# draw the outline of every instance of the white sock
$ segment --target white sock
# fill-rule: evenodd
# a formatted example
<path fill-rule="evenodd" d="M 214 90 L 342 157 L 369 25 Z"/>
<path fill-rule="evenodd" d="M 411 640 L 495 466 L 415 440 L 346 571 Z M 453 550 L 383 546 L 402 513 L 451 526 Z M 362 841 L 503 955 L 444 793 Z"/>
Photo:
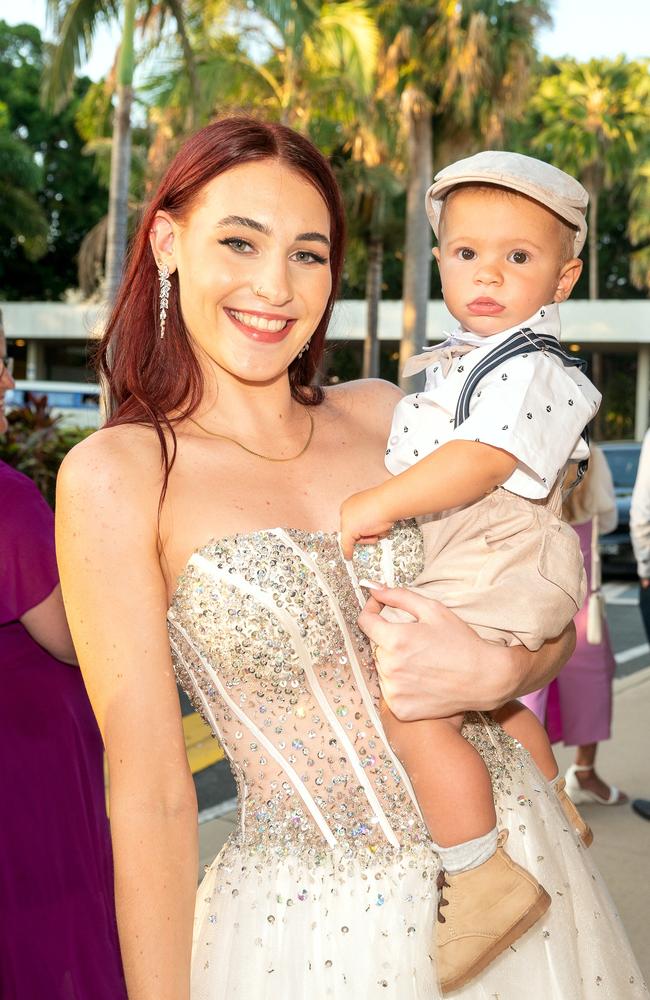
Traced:
<path fill-rule="evenodd" d="M 443 847 L 433 844 L 434 849 L 440 857 L 443 868 L 450 874 L 454 874 L 475 868 L 488 860 L 496 852 L 498 831 L 496 826 L 485 835 L 469 841 L 450 847 Z"/>

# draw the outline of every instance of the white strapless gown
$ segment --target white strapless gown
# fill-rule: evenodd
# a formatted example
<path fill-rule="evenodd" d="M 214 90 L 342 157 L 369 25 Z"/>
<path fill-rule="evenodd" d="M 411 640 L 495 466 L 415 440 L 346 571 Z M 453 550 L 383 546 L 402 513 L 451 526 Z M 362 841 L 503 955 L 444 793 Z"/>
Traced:
<path fill-rule="evenodd" d="M 239 827 L 207 871 L 196 897 L 191 1000 L 434 1000 L 439 997 L 433 944 L 437 903 L 435 882 L 439 867 L 407 777 L 386 740 L 377 714 L 378 687 L 367 640 L 356 625 L 360 597 L 333 535 L 275 528 L 209 542 L 190 557 L 167 616 L 176 675 L 228 754 L 239 788 Z M 552 897 L 552 906 L 542 920 L 474 982 L 452 995 L 470 1000 L 633 1000 L 649 996 L 607 889 L 526 752 L 487 718 L 470 716 L 464 733 L 482 753 L 492 776 L 500 827 L 510 830 L 508 852 L 540 880 Z M 392 533 L 393 561 L 397 583 L 413 580 L 420 566 L 421 540 L 418 529 L 407 524 Z M 378 575 L 379 550 L 368 547 L 357 554 L 359 576 Z"/>

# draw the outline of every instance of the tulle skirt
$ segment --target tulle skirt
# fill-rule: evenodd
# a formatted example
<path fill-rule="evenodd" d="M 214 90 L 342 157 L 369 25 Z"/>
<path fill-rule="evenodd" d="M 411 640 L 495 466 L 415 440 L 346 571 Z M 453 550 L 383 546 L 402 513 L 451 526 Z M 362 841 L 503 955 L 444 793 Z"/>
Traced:
<path fill-rule="evenodd" d="M 435 967 L 436 886 L 437 856 L 425 846 L 396 853 L 392 862 L 366 866 L 333 852 L 317 864 L 290 856 L 274 860 L 238 846 L 236 833 L 207 871 L 197 895 L 192 972 L 191 1000 L 320 1000 L 328 997 L 337 1000 L 433 1000 L 440 996 Z M 555 797 L 524 750 L 510 743 L 510 765 L 495 788 L 499 826 L 509 830 L 508 852 L 537 877 L 552 897 L 552 906 L 537 924 L 472 983 L 450 995 L 469 1000 L 639 1000 L 649 995 L 607 889 L 586 851 L 569 827 Z M 501 752 L 506 744 L 500 734 Z"/>

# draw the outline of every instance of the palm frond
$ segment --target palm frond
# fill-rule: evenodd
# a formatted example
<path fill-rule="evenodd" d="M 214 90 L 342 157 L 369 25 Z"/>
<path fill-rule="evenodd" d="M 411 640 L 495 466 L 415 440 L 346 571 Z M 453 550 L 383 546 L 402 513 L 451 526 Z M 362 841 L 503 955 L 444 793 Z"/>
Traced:
<path fill-rule="evenodd" d="M 118 0 L 46 0 L 48 20 L 55 36 L 54 44 L 48 45 L 48 57 L 42 83 L 42 99 L 46 105 L 57 110 L 63 105 L 70 95 L 76 69 L 84 63 L 91 53 L 96 32 L 100 25 L 109 23 L 119 18 L 120 6 Z"/>
<path fill-rule="evenodd" d="M 363 0 L 346 0 L 346 2 L 324 4 L 318 21 L 314 23 L 312 39 L 324 69 L 331 68 L 360 94 L 369 95 L 373 89 L 380 41 L 380 34 L 376 23 Z"/>
<path fill-rule="evenodd" d="M 13 184 L 2 177 L 0 181 L 0 215 L 4 229 L 12 233 L 15 240 L 22 246 L 26 256 L 31 260 L 37 260 L 47 252 L 49 229 L 48 221 L 35 195 L 17 184 Z"/>

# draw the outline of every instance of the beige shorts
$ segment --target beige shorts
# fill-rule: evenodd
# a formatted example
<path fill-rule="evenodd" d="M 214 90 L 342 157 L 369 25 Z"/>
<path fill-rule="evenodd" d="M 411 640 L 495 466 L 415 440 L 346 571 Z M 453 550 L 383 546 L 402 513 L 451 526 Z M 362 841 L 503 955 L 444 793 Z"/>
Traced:
<path fill-rule="evenodd" d="M 538 649 L 545 640 L 559 635 L 573 618 L 584 602 L 587 584 L 579 541 L 575 531 L 555 513 L 559 503 L 559 489 L 546 501 L 531 501 L 500 488 L 466 508 L 429 519 L 420 525 L 424 540 L 424 569 L 408 589 L 439 601 L 452 610 L 486 639 L 508 645 L 523 644 L 532 651 Z M 386 607 L 382 613 L 389 621 L 411 619 L 404 613 Z"/>

